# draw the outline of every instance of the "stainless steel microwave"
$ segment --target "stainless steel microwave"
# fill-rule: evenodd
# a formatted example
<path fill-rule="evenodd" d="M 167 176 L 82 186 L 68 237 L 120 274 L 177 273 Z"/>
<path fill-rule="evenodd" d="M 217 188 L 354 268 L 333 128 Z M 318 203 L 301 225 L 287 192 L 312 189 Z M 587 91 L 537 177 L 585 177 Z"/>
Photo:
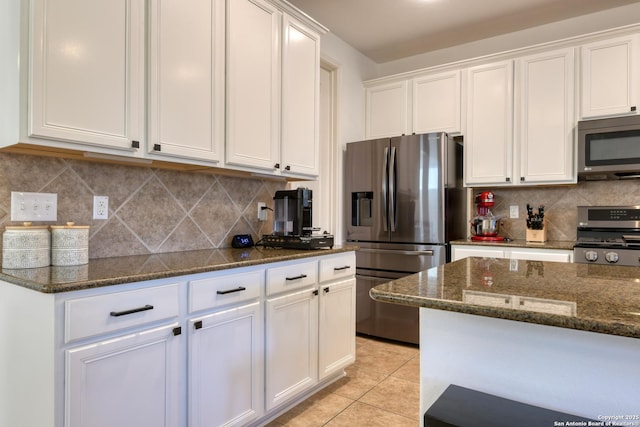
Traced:
<path fill-rule="evenodd" d="M 633 115 L 584 121 L 578 122 L 578 178 L 582 180 L 613 179 L 640 178 L 640 115 Z"/>

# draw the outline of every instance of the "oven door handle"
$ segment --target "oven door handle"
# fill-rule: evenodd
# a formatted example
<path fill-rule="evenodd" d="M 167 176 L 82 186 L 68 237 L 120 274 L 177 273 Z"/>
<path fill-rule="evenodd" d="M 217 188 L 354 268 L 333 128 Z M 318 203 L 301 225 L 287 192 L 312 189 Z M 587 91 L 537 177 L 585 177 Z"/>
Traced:
<path fill-rule="evenodd" d="M 356 251 L 370 253 L 389 254 L 409 255 L 416 256 L 433 256 L 435 251 L 431 250 L 414 251 L 402 250 L 380 249 L 375 249 L 361 248 Z"/>

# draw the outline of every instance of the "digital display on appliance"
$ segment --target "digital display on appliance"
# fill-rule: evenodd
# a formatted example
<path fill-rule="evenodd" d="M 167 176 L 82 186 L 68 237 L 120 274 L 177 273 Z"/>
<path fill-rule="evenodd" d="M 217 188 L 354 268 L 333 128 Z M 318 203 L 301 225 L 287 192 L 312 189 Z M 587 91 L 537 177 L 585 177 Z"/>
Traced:
<path fill-rule="evenodd" d="M 591 221 L 636 221 L 640 220 L 640 209 L 590 209 L 588 213 L 588 219 Z"/>

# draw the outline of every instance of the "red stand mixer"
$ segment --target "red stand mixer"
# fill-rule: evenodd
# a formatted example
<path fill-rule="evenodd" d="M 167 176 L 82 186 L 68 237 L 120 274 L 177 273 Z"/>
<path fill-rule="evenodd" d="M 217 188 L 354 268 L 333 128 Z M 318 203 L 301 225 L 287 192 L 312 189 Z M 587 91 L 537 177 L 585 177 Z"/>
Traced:
<path fill-rule="evenodd" d="M 475 194 L 474 201 L 476 206 L 477 214 L 470 222 L 471 226 L 471 240 L 476 241 L 482 241 L 497 242 L 505 240 L 502 236 L 498 236 L 501 217 L 493 216 L 491 209 L 495 204 L 495 196 L 490 190 Z"/>

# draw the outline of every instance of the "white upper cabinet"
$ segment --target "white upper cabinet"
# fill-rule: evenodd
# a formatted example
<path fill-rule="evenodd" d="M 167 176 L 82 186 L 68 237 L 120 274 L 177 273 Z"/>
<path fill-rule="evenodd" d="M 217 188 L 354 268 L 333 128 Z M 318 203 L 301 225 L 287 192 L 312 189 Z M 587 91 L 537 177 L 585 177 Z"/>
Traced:
<path fill-rule="evenodd" d="M 136 0 L 99 0 L 88 2 L 80 0 L 36 0 L 32 3 L 31 64 L 28 134 L 31 136 L 116 149 L 131 153 L 144 144 L 144 3 Z"/>
<path fill-rule="evenodd" d="M 366 86 L 366 138 L 370 139 L 397 136 L 405 134 L 416 134 L 442 131 L 455 134 L 461 132 L 461 85 L 460 70 L 455 69 L 447 72 L 421 74 L 414 77 L 392 82 L 383 81 L 370 84 Z"/>
<path fill-rule="evenodd" d="M 465 185 L 507 183 L 512 182 L 513 142 L 513 61 L 510 60 L 469 68 L 467 75 L 467 120 L 464 145 L 465 179 Z"/>
<path fill-rule="evenodd" d="M 516 143 L 515 150 L 520 150 L 516 155 L 514 165 L 520 167 L 519 171 L 514 170 L 514 176 L 521 184 L 542 183 L 574 183 L 576 178 L 574 167 L 574 126 L 575 122 L 574 103 L 574 49 L 570 48 L 519 58 L 516 62 L 516 76 L 518 95 L 518 104 L 515 111 L 520 116 L 516 123 Z"/>
<path fill-rule="evenodd" d="M 286 175 L 317 176 L 319 167 L 319 148 L 318 144 L 320 49 L 319 35 L 299 22 L 263 0 L 228 0 L 227 57 L 227 133 L 226 160 L 227 164 L 264 172 Z"/>
<path fill-rule="evenodd" d="M 228 9 L 227 46 L 227 121 L 226 160 L 228 164 L 252 167 L 274 171 L 279 160 L 280 114 L 280 58 L 279 37 L 281 26 L 281 13 L 271 4 L 261 0 L 230 0 L 227 4 Z"/>
<path fill-rule="evenodd" d="M 282 75 L 282 141 L 281 152 L 283 173 L 314 175 L 319 175 L 319 109 L 320 55 L 320 39 L 318 34 L 291 17 L 284 15 L 283 20 Z"/>
<path fill-rule="evenodd" d="M 225 0 L 192 1 L 187 4 L 173 0 L 151 0 L 150 5 L 149 32 L 149 69 L 148 138 L 147 150 L 152 153 L 215 162 L 220 161 L 224 142 L 224 132 Z"/>
<path fill-rule="evenodd" d="M 465 184 L 469 186 L 486 185 L 522 185 L 575 183 L 574 166 L 574 137 L 573 130 L 575 122 L 574 103 L 574 49 L 568 48 L 521 57 L 515 60 L 515 80 L 513 72 L 514 61 L 506 61 L 473 67 L 468 70 L 467 119 L 465 139 Z"/>
<path fill-rule="evenodd" d="M 581 102 L 580 119 L 612 115 L 629 114 L 637 114 L 640 86 L 640 68 L 639 64 L 640 48 L 639 38 L 638 34 L 614 38 L 583 45 L 581 49 Z"/>
<path fill-rule="evenodd" d="M 452 70 L 452 71 L 434 74 L 427 74 L 423 76 L 414 78 L 412 82 L 413 90 L 412 114 L 413 120 L 413 133 L 417 134 L 433 132 L 461 133 L 461 91 L 460 70 Z"/>
<path fill-rule="evenodd" d="M 409 85 L 407 80 L 389 83 L 377 84 L 366 88 L 365 99 L 366 106 L 365 133 L 365 138 L 370 139 L 380 138 L 403 135 L 410 132 L 411 127 L 408 121 L 408 115 L 407 111 L 409 95 L 408 91 Z"/>

